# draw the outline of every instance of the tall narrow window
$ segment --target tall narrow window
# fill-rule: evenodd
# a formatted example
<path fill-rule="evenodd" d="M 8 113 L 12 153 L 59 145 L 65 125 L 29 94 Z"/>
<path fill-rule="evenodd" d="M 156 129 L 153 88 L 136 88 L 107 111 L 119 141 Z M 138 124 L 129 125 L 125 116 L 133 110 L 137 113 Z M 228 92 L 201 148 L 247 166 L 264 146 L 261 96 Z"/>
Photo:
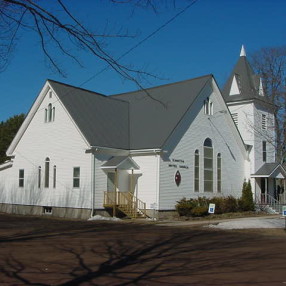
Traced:
<path fill-rule="evenodd" d="M 19 172 L 19 187 L 24 187 L 24 169 L 20 169 Z"/>
<path fill-rule="evenodd" d="M 208 115 L 209 113 L 209 98 L 207 98 L 204 102 L 204 114 Z"/>
<path fill-rule="evenodd" d="M 207 192 L 213 192 L 213 150 L 212 143 L 211 139 L 207 138 L 204 143 L 204 191 Z"/>
<path fill-rule="evenodd" d="M 262 141 L 262 152 L 263 162 L 266 162 L 267 157 L 266 142 L 267 141 Z"/>
<path fill-rule="evenodd" d="M 199 192 L 199 150 L 196 150 L 195 153 L 194 175 L 194 188 L 195 192 Z"/>
<path fill-rule="evenodd" d="M 41 188 L 41 166 L 39 166 L 38 169 L 38 188 Z"/>
<path fill-rule="evenodd" d="M 221 192 L 221 155 L 222 154 L 218 153 L 217 158 L 217 192 L 221 193 L 219 192 Z"/>
<path fill-rule="evenodd" d="M 55 121 L 55 107 L 53 107 L 52 110 L 52 121 Z"/>
<path fill-rule="evenodd" d="M 74 167 L 73 170 L 73 188 L 79 188 L 80 186 L 80 167 Z"/>
<path fill-rule="evenodd" d="M 266 115 L 264 114 L 262 114 L 262 120 L 261 125 L 262 123 L 262 129 L 265 130 L 266 130 L 267 126 L 266 125 Z"/>
<path fill-rule="evenodd" d="M 208 97 L 204 102 L 204 114 L 209 115 L 213 115 L 213 104 L 209 99 Z"/>
<path fill-rule="evenodd" d="M 51 122 L 52 120 L 52 105 L 51 102 L 48 106 L 48 120 L 46 121 Z"/>
<path fill-rule="evenodd" d="M 50 163 L 50 159 L 48 158 L 46 158 L 45 163 L 45 185 L 44 183 L 45 188 L 49 188 L 49 173 Z"/>
<path fill-rule="evenodd" d="M 45 115 L 44 122 L 46 123 L 48 120 L 48 111 L 49 110 L 45 109 Z"/>
<path fill-rule="evenodd" d="M 56 167 L 54 164 L 53 171 L 53 188 L 56 188 Z"/>
<path fill-rule="evenodd" d="M 213 115 L 213 104 L 210 100 L 209 103 L 209 115 Z"/>

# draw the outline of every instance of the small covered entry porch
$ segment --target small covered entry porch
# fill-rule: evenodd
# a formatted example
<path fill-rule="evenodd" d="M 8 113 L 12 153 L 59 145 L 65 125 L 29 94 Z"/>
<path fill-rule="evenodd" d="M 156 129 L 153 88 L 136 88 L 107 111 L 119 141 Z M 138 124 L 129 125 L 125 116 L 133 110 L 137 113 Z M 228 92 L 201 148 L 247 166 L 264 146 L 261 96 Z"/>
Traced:
<path fill-rule="evenodd" d="M 286 197 L 284 192 L 286 185 L 286 171 L 282 165 L 278 163 L 265 163 L 255 174 L 251 175 L 255 182 L 255 200 L 256 204 L 263 205 L 268 205 L 275 209 L 276 211 L 280 212 L 281 206 L 286 203 Z"/>
<path fill-rule="evenodd" d="M 142 174 L 138 165 L 131 157 L 127 156 L 115 156 L 101 166 L 102 170 L 106 173 L 107 177 L 107 189 L 104 193 L 104 200 L 103 204 L 104 208 L 109 209 L 114 217 L 120 212 L 131 218 L 146 217 L 146 203 L 142 202 L 138 197 L 138 185 L 137 183 L 138 179 Z"/>

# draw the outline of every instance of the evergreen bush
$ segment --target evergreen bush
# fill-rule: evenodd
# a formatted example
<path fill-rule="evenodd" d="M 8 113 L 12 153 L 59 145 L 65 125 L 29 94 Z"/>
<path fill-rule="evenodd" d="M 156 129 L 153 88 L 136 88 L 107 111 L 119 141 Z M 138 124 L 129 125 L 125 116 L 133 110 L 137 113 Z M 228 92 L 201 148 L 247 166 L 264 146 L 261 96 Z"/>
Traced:
<path fill-rule="evenodd" d="M 239 209 L 242 211 L 254 211 L 255 209 L 255 203 L 254 205 L 252 190 L 250 181 L 243 183 L 242 191 L 242 195 L 238 202 L 239 205 Z"/>

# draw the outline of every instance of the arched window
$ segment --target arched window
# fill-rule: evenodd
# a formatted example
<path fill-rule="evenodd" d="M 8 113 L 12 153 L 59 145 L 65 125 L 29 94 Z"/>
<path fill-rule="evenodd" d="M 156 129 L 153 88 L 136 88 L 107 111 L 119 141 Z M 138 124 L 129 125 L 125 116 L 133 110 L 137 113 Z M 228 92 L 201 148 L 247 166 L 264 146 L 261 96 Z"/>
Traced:
<path fill-rule="evenodd" d="M 49 188 L 49 175 L 50 163 L 50 159 L 48 158 L 46 158 L 45 163 L 45 185 L 44 183 L 45 188 Z"/>
<path fill-rule="evenodd" d="M 51 122 L 52 120 L 52 106 L 51 102 L 48 106 L 48 122 Z"/>
<path fill-rule="evenodd" d="M 53 188 L 56 188 L 56 165 L 54 165 L 53 170 Z"/>
<path fill-rule="evenodd" d="M 213 115 L 213 104 L 210 100 L 209 103 L 209 115 Z"/>
<path fill-rule="evenodd" d="M 195 152 L 195 156 L 194 173 L 194 188 L 195 192 L 199 192 L 199 150 L 196 150 Z"/>
<path fill-rule="evenodd" d="M 219 192 L 221 192 L 221 155 L 222 154 L 218 153 L 217 158 L 217 192 L 221 193 Z"/>
<path fill-rule="evenodd" d="M 44 122 L 46 123 L 48 120 L 48 111 L 46 107 L 45 111 L 45 115 Z"/>
<path fill-rule="evenodd" d="M 213 104 L 209 99 L 208 97 L 204 102 L 204 114 L 209 115 L 213 115 Z"/>
<path fill-rule="evenodd" d="M 207 98 L 204 102 L 204 113 L 208 115 L 209 113 L 209 98 Z"/>
<path fill-rule="evenodd" d="M 53 107 L 52 110 L 52 121 L 55 121 L 55 107 Z"/>
<path fill-rule="evenodd" d="M 41 188 L 41 166 L 39 166 L 38 169 L 38 188 Z"/>
<path fill-rule="evenodd" d="M 207 192 L 213 192 L 213 150 L 212 143 L 211 139 L 207 138 L 204 142 L 204 191 Z"/>

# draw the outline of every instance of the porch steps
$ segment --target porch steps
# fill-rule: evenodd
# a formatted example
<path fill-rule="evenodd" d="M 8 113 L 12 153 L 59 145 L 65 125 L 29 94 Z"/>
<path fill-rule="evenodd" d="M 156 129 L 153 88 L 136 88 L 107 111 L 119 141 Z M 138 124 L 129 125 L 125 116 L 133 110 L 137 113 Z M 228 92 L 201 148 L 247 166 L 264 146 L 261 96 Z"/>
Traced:
<path fill-rule="evenodd" d="M 115 193 L 111 192 L 104 192 L 104 202 L 103 206 L 106 208 L 111 208 L 115 207 L 115 208 L 130 218 L 145 218 L 149 217 L 146 212 L 146 203 L 145 203 L 140 200 L 133 194 L 129 192 L 119 192 Z"/>
<path fill-rule="evenodd" d="M 279 200 L 275 199 L 275 198 L 268 194 L 267 194 L 260 198 L 256 197 L 256 204 L 258 205 L 259 209 L 264 211 L 270 214 L 277 214 L 282 213 L 282 206 L 285 205 L 285 193 L 282 198 L 282 196 L 280 196 Z"/>
<path fill-rule="evenodd" d="M 127 205 L 118 205 L 117 208 L 127 216 L 131 218 L 146 218 L 147 216 L 142 212 L 138 209 L 136 211 L 136 208 L 131 208 Z"/>

